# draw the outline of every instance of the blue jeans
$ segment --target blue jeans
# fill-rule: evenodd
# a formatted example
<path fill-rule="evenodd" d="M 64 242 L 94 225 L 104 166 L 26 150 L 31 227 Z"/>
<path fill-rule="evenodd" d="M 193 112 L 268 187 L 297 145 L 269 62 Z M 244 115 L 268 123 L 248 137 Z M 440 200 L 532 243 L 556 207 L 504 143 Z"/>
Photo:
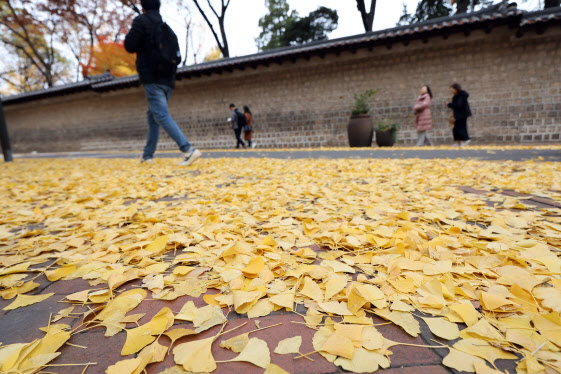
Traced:
<path fill-rule="evenodd" d="M 147 140 L 143 155 L 143 159 L 151 159 L 156 151 L 159 135 L 159 126 L 163 127 L 170 137 L 175 141 L 182 152 L 188 151 L 191 145 L 186 138 L 174 120 L 170 116 L 168 108 L 168 103 L 173 91 L 171 87 L 160 84 L 146 84 L 144 87 L 149 109 L 147 113 L 148 131 Z"/>
<path fill-rule="evenodd" d="M 241 144 L 243 148 L 244 146 L 245 148 L 245 144 L 241 138 L 242 128 L 237 128 L 239 129 L 234 129 L 235 134 L 237 143 L 236 144 L 236 149 L 237 147 L 238 149 Z"/>

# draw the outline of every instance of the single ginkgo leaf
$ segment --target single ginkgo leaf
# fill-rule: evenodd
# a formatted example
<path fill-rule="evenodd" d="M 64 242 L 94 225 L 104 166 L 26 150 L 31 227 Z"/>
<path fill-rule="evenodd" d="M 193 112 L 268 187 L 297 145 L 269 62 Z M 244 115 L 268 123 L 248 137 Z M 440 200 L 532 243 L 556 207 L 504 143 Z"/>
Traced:
<path fill-rule="evenodd" d="M 502 372 L 491 368 L 484 363 L 478 362 L 474 362 L 475 373 L 478 374 L 503 374 Z"/>
<path fill-rule="evenodd" d="M 109 366 L 105 372 L 107 374 L 130 374 L 134 373 L 143 362 L 142 358 L 139 357 L 137 358 L 123 360 L 118 362 L 113 365 Z"/>
<path fill-rule="evenodd" d="M 280 367 L 272 363 L 268 365 L 264 373 L 265 374 L 289 374 L 289 373 Z"/>
<path fill-rule="evenodd" d="M 227 320 L 223 313 L 222 309 L 218 306 L 210 305 L 205 306 L 205 307 L 198 309 L 194 312 L 193 326 L 196 328 L 195 331 L 197 333 L 207 330 L 212 327 L 227 322 Z"/>
<path fill-rule="evenodd" d="M 245 333 L 231 338 L 220 343 L 220 347 L 232 350 L 233 352 L 238 353 L 242 352 L 243 350 L 246 346 L 249 341 L 249 333 Z"/>
<path fill-rule="evenodd" d="M 170 327 L 173 325 L 174 319 L 173 314 L 168 307 L 164 307 L 147 323 L 139 327 L 127 330 L 127 338 L 120 354 L 124 356 L 138 352 L 147 345 L 151 343 L 156 339 L 153 335 L 160 335 Z"/>
<path fill-rule="evenodd" d="M 417 337 L 420 333 L 420 327 L 419 323 L 410 313 L 395 311 L 391 311 L 387 308 L 383 309 L 377 309 L 373 312 L 383 318 L 388 320 L 401 327 L 409 334 L 414 337 Z"/>
<path fill-rule="evenodd" d="M 441 338 L 448 340 L 453 340 L 459 338 L 460 332 L 458 326 L 454 323 L 448 321 L 443 318 L 422 318 L 429 328 L 433 334 Z"/>
<path fill-rule="evenodd" d="M 336 334 L 338 333 L 334 333 L 330 335 L 322 346 L 320 350 L 321 351 L 337 356 L 343 357 L 348 359 L 352 359 L 355 347 L 352 341 L 348 337 L 341 335 Z"/>
<path fill-rule="evenodd" d="M 443 365 L 461 372 L 466 372 L 475 373 L 475 364 L 486 365 L 484 360 L 478 357 L 450 348 L 450 352 L 442 361 Z"/>
<path fill-rule="evenodd" d="M 251 338 L 246 346 L 240 354 L 235 358 L 230 361 L 242 361 L 249 362 L 253 364 L 262 368 L 266 369 L 269 364 L 271 360 L 270 356 L 270 352 L 266 342 L 260 339 L 256 338 Z"/>
<path fill-rule="evenodd" d="M 57 281 L 71 274 L 76 271 L 76 266 L 72 265 L 68 265 L 70 266 L 64 266 L 54 270 L 44 272 L 48 280 L 52 282 Z"/>
<path fill-rule="evenodd" d="M 250 318 L 256 318 L 268 316 L 269 314 L 273 312 L 275 307 L 273 303 L 270 302 L 268 298 L 265 298 L 258 300 L 256 304 L 247 312 L 247 317 Z"/>
<path fill-rule="evenodd" d="M 381 333 L 377 331 L 376 327 L 372 326 L 365 326 L 362 331 L 362 345 L 365 349 L 373 351 L 382 348 L 385 339 Z"/>
<path fill-rule="evenodd" d="M 363 348 L 356 348 L 353 355 L 352 359 L 350 359 L 339 357 L 334 361 L 335 365 L 340 366 L 345 370 L 357 373 L 369 373 L 377 371 L 379 367 L 388 368 L 390 365 L 388 358 L 378 353 L 369 351 Z"/>
<path fill-rule="evenodd" d="M 12 310 L 23 307 L 35 304 L 43 301 L 51 297 L 55 293 L 48 293 L 50 294 L 38 295 L 23 295 L 19 294 L 13 302 L 7 306 L 2 309 L 4 310 Z"/>
<path fill-rule="evenodd" d="M 54 316 L 51 322 L 54 322 L 52 323 L 59 321 L 60 319 L 68 317 L 70 314 L 74 309 L 74 307 L 69 307 L 59 311 L 56 316 Z"/>
<path fill-rule="evenodd" d="M 144 357 L 149 356 L 148 364 L 151 363 L 162 362 L 165 358 L 165 356 L 169 348 L 163 345 L 161 345 L 156 339 L 153 343 L 143 348 L 141 352 L 138 355 L 138 357 Z"/>
<path fill-rule="evenodd" d="M 182 365 L 185 370 L 189 372 L 202 373 L 210 373 L 216 369 L 216 363 L 212 355 L 211 347 L 215 337 L 211 337 L 206 339 L 183 343 L 178 345 L 173 350 L 175 364 Z"/>
<path fill-rule="evenodd" d="M 165 248 L 169 239 L 169 235 L 164 235 L 158 237 L 148 245 L 145 249 L 147 251 L 154 253 L 159 254 L 164 251 Z"/>
<path fill-rule="evenodd" d="M 0 296 L 4 299 L 11 299 L 17 296 L 17 295 L 26 293 L 31 291 L 37 288 L 40 285 L 37 283 L 32 281 L 24 283 L 22 286 L 7 289 L 0 292 Z"/>
<path fill-rule="evenodd" d="M 300 292 L 304 295 L 315 301 L 319 302 L 323 302 L 324 297 L 324 293 L 323 292 L 317 283 L 313 281 L 310 277 L 306 277 L 304 281 L 304 286 Z"/>
<path fill-rule="evenodd" d="M 279 354 L 284 354 L 299 353 L 300 347 L 302 343 L 302 336 L 296 336 L 294 337 L 285 339 L 279 342 L 277 347 L 275 348 L 274 353 Z"/>
<path fill-rule="evenodd" d="M 193 330 L 184 328 L 177 328 L 179 329 L 175 329 L 167 331 L 163 334 L 167 336 L 171 339 L 171 343 L 170 348 L 174 345 L 175 341 L 183 337 L 196 334 L 197 333 Z"/>
<path fill-rule="evenodd" d="M 183 306 L 179 313 L 175 317 L 175 319 L 180 320 L 193 321 L 195 317 L 195 313 L 198 309 L 195 305 L 193 301 L 187 301 Z"/>
<path fill-rule="evenodd" d="M 515 359 L 518 357 L 513 354 L 504 350 L 491 345 L 487 341 L 479 339 L 462 339 L 454 344 L 453 347 L 458 350 L 484 359 L 493 364 L 495 360 L 500 359 Z"/>

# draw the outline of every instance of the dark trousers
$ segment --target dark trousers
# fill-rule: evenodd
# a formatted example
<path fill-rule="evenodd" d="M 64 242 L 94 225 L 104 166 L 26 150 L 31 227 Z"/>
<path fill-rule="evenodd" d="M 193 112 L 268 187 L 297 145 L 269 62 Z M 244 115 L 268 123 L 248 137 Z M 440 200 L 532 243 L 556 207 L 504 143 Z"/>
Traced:
<path fill-rule="evenodd" d="M 236 148 L 240 148 L 239 147 L 241 143 L 242 147 L 245 147 L 245 143 L 244 142 L 241 138 L 242 128 L 237 128 L 239 129 L 234 129 L 235 134 L 237 142 L 236 144 Z"/>
<path fill-rule="evenodd" d="M 456 119 L 454 124 L 453 133 L 454 141 L 466 141 L 470 139 L 467 128 L 467 118 L 465 119 Z"/>

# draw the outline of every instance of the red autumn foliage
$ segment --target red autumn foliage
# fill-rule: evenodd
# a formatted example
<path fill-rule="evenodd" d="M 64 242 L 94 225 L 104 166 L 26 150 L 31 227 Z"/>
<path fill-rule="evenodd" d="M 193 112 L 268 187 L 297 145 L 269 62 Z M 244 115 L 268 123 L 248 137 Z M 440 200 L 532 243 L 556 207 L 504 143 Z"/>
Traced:
<path fill-rule="evenodd" d="M 134 54 L 129 54 L 124 48 L 123 42 L 114 42 L 110 41 L 105 37 L 100 37 L 100 41 L 94 48 L 91 64 L 81 64 L 84 77 L 88 75 L 96 75 L 104 73 L 108 71 L 115 77 L 121 77 L 136 74 L 135 62 L 136 58 Z"/>

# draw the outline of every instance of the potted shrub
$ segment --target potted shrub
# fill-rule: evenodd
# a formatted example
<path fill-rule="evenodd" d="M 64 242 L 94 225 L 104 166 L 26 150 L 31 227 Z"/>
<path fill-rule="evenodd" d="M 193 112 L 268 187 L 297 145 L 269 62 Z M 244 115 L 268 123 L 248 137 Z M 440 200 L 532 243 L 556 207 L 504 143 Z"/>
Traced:
<path fill-rule="evenodd" d="M 350 147 L 371 147 L 373 135 L 373 124 L 370 114 L 370 104 L 377 92 L 377 90 L 370 89 L 361 94 L 355 94 L 355 100 L 352 109 L 352 113 L 348 128 L 348 138 Z"/>
<path fill-rule="evenodd" d="M 399 129 L 399 124 L 390 119 L 386 119 L 379 122 L 376 129 L 376 142 L 379 147 L 390 147 L 394 145 L 396 141 L 396 134 Z"/>

